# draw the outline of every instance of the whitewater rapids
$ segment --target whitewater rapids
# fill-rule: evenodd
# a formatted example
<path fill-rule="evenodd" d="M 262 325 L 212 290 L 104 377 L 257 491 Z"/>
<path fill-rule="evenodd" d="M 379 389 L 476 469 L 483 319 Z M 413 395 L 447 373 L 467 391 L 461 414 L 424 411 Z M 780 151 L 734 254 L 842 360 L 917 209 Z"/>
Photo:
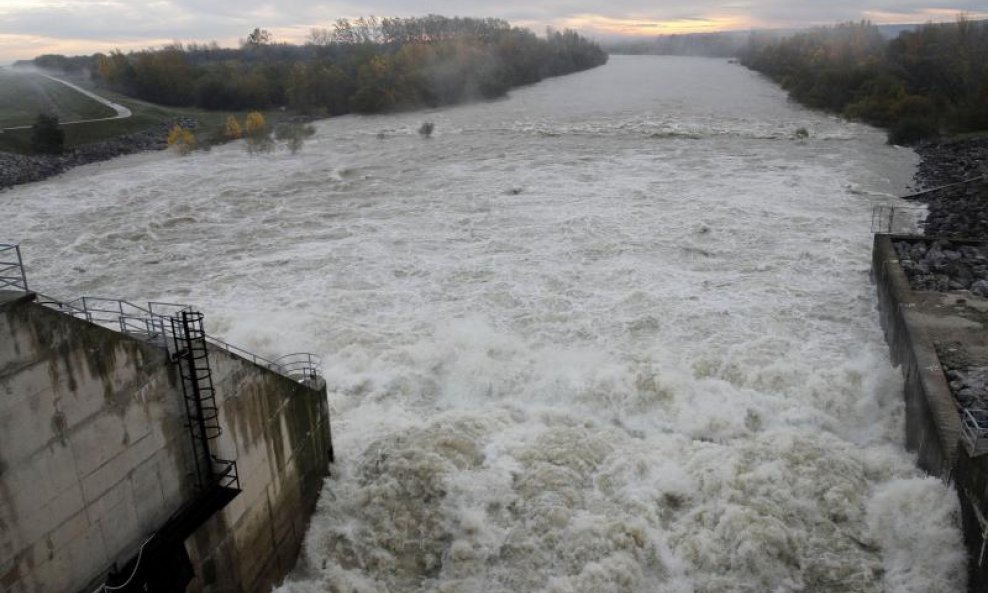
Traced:
<path fill-rule="evenodd" d="M 515 91 L 505 100 L 426 112 L 323 120 L 302 151 L 249 156 L 237 142 L 184 158 L 167 152 L 127 157 L 0 193 L 0 239 L 21 243 L 34 288 L 64 298 L 85 294 L 196 303 L 205 311 L 209 332 L 268 355 L 309 349 L 324 357 L 338 464 L 326 482 L 299 568 L 279 593 L 342 592 L 665 592 L 960 593 L 967 584 L 956 497 L 950 487 L 921 473 L 903 446 L 902 382 L 888 360 L 869 277 L 871 208 L 905 191 L 916 162 L 912 151 L 886 146 L 881 131 L 801 109 L 768 81 L 721 60 L 617 56 L 607 66 Z M 415 133 L 425 120 L 436 123 L 431 140 Z"/>

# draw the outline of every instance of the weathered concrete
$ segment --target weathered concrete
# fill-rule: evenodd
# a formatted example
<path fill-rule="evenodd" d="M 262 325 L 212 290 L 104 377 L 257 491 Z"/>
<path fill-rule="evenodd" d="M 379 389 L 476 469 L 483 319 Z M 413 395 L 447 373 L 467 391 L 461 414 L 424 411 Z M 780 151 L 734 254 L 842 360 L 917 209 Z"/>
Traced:
<path fill-rule="evenodd" d="M 969 591 L 988 591 L 988 557 L 985 534 L 988 529 L 988 456 L 971 457 L 961 441 L 961 421 L 937 348 L 946 356 L 966 357 L 975 362 L 988 358 L 988 302 L 966 291 L 948 292 L 921 292 L 912 290 L 893 246 L 893 241 L 929 238 L 876 235 L 873 254 L 873 275 L 877 285 L 882 323 L 894 363 L 900 365 L 905 379 L 906 425 L 907 446 L 918 453 L 918 464 L 929 473 L 954 482 L 960 499 L 965 542 L 969 552 Z"/>
<path fill-rule="evenodd" d="M 23 299 L 6 301 L 0 308 L 0 524 L 0 585 L 6 591 L 73 591 L 100 577 L 115 562 L 121 562 L 190 495 L 188 437 L 183 425 L 183 401 L 176 397 L 175 373 L 162 351 L 103 328 L 69 318 Z"/>
<path fill-rule="evenodd" d="M 123 564 L 137 552 L 138 546 L 193 494 L 195 480 L 181 386 L 176 367 L 161 349 L 37 305 L 28 297 L 0 293 L 0 589 L 6 592 L 77 591 L 86 593 L 103 580 L 113 563 Z M 210 349 L 223 435 L 210 443 L 216 456 L 237 460 L 242 493 L 185 541 L 197 575 L 190 590 L 260 592 L 282 579 L 294 562 L 331 456 L 328 412 L 323 385 L 315 389 L 271 372 L 224 351 Z"/>
<path fill-rule="evenodd" d="M 324 385 L 320 380 L 316 390 L 275 373 L 259 373 L 255 364 L 221 350 L 211 348 L 210 353 L 223 434 L 212 442 L 214 455 L 237 460 L 243 492 L 186 542 L 198 574 L 203 576 L 192 583 L 189 591 L 210 590 L 209 582 L 223 583 L 223 589 L 249 592 L 267 591 L 287 574 L 294 565 L 304 537 L 308 519 L 315 507 L 323 478 L 328 472 L 331 454 L 328 407 Z"/>

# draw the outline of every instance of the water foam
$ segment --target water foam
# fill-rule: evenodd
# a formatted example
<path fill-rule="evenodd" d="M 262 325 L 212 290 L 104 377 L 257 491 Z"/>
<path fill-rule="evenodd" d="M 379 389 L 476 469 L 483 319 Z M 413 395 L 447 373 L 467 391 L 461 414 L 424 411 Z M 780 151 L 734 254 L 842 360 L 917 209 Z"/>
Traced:
<path fill-rule="evenodd" d="M 211 332 L 264 353 L 313 350 L 324 357 L 338 462 L 324 489 L 298 573 L 279 591 L 691 591 L 962 591 L 965 580 L 955 498 L 950 488 L 922 477 L 902 445 L 901 381 L 888 360 L 868 279 L 871 206 L 903 191 L 915 156 L 884 145 L 879 131 L 800 110 L 769 84 L 738 67 L 711 60 L 615 58 L 607 67 L 518 90 L 510 100 L 428 112 L 325 120 L 301 153 L 248 158 L 237 143 L 187 158 L 164 155 L 131 157 L 0 194 L 6 237 L 23 243 L 33 284 L 63 297 L 95 292 L 135 299 L 191 301 L 204 307 Z M 413 132 L 423 120 L 436 122 L 436 134 L 426 141 Z M 812 131 L 805 141 L 790 138 L 799 126 Z"/>

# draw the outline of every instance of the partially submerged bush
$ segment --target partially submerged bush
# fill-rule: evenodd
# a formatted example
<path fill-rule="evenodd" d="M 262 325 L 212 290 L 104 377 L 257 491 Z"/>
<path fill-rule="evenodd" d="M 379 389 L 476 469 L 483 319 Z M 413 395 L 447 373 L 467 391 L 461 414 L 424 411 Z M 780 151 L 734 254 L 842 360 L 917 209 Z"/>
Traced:
<path fill-rule="evenodd" d="M 180 124 L 175 124 L 169 133 L 167 139 L 167 145 L 181 155 L 185 155 L 192 151 L 196 146 L 196 138 L 192 131 L 184 128 Z"/>
<path fill-rule="evenodd" d="M 284 141 L 292 154 L 296 153 L 300 150 L 304 143 L 305 139 L 314 135 L 316 130 L 313 125 L 297 122 L 288 122 L 290 123 L 279 124 L 275 129 L 275 138 L 280 141 Z"/>
<path fill-rule="evenodd" d="M 226 120 L 224 132 L 224 137 L 229 140 L 233 140 L 241 138 L 243 135 L 243 131 L 236 117 L 231 114 Z"/>
<path fill-rule="evenodd" d="M 427 138 L 431 137 L 435 127 L 433 122 L 427 122 L 422 123 L 418 130 L 418 132 L 422 137 Z"/>

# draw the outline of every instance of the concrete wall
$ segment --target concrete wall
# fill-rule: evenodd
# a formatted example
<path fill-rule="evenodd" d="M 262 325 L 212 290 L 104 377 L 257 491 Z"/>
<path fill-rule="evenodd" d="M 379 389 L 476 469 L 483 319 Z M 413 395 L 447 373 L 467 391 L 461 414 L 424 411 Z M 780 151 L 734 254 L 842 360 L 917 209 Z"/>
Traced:
<path fill-rule="evenodd" d="M 106 329 L 73 319 L 22 299 L 0 304 L 0 589 L 14 593 L 42 591 L 61 592 L 79 590 L 129 554 L 190 495 L 189 438 L 183 424 L 184 407 L 176 392 L 176 376 L 164 352 Z"/>
<path fill-rule="evenodd" d="M 971 457 L 961 441 L 961 424 L 954 400 L 935 348 L 936 341 L 947 340 L 968 328 L 941 312 L 945 310 L 943 294 L 913 292 L 900 265 L 892 242 L 894 237 L 887 235 L 876 235 L 873 253 L 873 274 L 877 287 L 882 324 L 894 363 L 900 365 L 905 379 L 904 394 L 906 406 L 906 447 L 918 453 L 918 464 L 929 473 L 954 483 L 960 500 L 964 536 L 969 558 L 969 592 L 988 591 L 988 553 L 985 535 L 988 524 L 985 517 L 988 506 L 988 456 Z"/>
<path fill-rule="evenodd" d="M 211 349 L 210 354 L 223 434 L 212 443 L 214 455 L 238 461 L 242 493 L 186 542 L 199 577 L 190 585 L 190 591 L 267 591 L 281 580 L 295 564 L 304 536 L 308 519 L 315 507 L 323 478 L 328 472 L 331 455 L 328 406 L 322 381 L 316 390 L 274 373 L 259 373 L 255 365 L 218 349 Z M 209 587 L 210 582 L 223 583 L 220 587 Z"/>
<path fill-rule="evenodd" d="M 137 552 L 138 546 L 194 494 L 193 463 L 178 372 L 163 350 L 34 304 L 20 293 L 0 293 L 0 590 L 12 592 L 88 592 L 103 580 L 114 561 L 121 565 Z M 222 351 L 210 350 L 223 434 L 210 443 L 216 456 L 237 460 L 243 492 L 185 541 L 197 575 L 189 590 L 260 592 L 281 579 L 293 565 L 331 455 L 328 414 L 324 386 L 313 389 Z"/>

